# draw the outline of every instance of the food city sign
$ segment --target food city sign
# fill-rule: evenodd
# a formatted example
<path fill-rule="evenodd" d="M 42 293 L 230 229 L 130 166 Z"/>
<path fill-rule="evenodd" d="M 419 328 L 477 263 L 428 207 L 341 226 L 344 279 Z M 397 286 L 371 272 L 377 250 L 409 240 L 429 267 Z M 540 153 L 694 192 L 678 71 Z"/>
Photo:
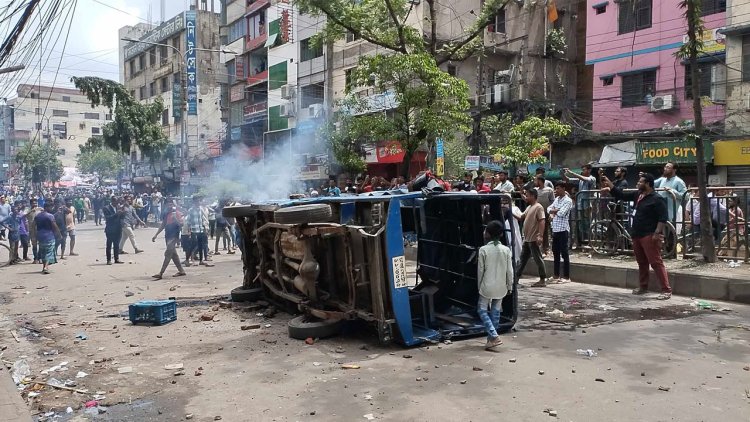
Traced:
<path fill-rule="evenodd" d="M 636 142 L 636 164 L 663 164 L 667 162 L 682 163 L 696 163 L 697 148 L 694 143 L 685 140 L 656 142 Z M 713 161 L 713 148 L 711 142 L 706 142 L 704 148 L 704 156 L 706 161 Z"/>

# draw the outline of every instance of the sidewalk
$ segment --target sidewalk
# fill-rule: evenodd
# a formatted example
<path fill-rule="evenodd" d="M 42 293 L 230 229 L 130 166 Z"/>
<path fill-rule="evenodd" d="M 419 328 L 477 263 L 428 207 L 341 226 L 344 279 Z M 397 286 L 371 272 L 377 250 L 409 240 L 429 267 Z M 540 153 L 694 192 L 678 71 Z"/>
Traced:
<path fill-rule="evenodd" d="M 723 260 L 713 264 L 702 264 L 692 260 L 665 260 L 674 294 L 713 300 L 722 300 L 750 304 L 750 265 L 744 263 L 738 268 L 731 268 Z M 638 266 L 632 257 L 624 257 L 616 259 L 592 256 L 582 253 L 575 254 L 571 253 L 571 280 L 575 282 L 633 289 L 638 287 Z M 529 276 L 537 276 L 536 264 L 531 259 L 523 273 Z M 545 260 L 547 275 L 553 276 L 553 263 L 551 256 Z M 660 290 L 652 270 L 649 287 L 653 291 Z"/>
<path fill-rule="evenodd" d="M 4 365 L 0 365 L 0 416 L 3 422 L 29 422 L 32 420 L 29 412 L 19 392 L 13 383 L 10 371 L 6 370 Z"/>

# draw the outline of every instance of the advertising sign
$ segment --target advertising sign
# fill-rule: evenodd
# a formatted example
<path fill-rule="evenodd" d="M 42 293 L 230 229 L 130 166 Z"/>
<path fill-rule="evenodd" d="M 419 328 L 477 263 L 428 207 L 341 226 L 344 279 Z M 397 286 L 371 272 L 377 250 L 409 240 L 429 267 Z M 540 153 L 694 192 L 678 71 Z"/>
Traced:
<path fill-rule="evenodd" d="M 675 140 L 677 141 L 654 142 L 636 142 L 636 164 L 664 164 L 668 162 L 681 163 L 696 163 L 696 155 L 697 149 L 694 143 L 686 140 Z M 713 144 L 707 141 L 704 146 L 705 161 L 709 162 L 713 160 Z"/>
<path fill-rule="evenodd" d="M 141 41 L 146 41 L 144 42 L 134 42 L 124 47 L 124 59 L 128 60 L 142 53 L 147 49 L 153 48 L 153 45 L 147 43 L 158 43 L 163 41 L 182 30 L 185 26 L 185 19 L 182 14 L 177 15 L 177 16 L 162 24 L 139 39 Z"/>
<path fill-rule="evenodd" d="M 172 115 L 176 118 L 181 118 L 182 114 L 183 103 L 182 92 L 182 87 L 180 83 L 173 83 L 172 94 L 172 106 L 173 110 Z"/>
<path fill-rule="evenodd" d="M 704 55 L 709 55 L 724 52 L 726 49 L 726 35 L 723 33 L 724 27 L 710 30 L 704 30 L 701 39 L 703 47 L 700 53 Z M 687 35 L 683 35 L 683 44 L 687 44 L 689 39 Z"/>
<path fill-rule="evenodd" d="M 196 53 L 197 41 L 196 12 L 193 10 L 185 12 L 186 44 L 185 60 L 186 62 L 187 88 L 187 115 L 197 115 L 198 94 L 197 85 L 197 57 Z"/>
<path fill-rule="evenodd" d="M 465 159 L 465 170 L 469 171 L 472 170 L 479 170 L 480 164 L 480 156 L 466 156 Z"/>
<path fill-rule="evenodd" d="M 436 165 L 435 172 L 437 176 L 443 176 L 445 171 L 444 152 L 444 141 L 439 137 L 436 141 Z"/>

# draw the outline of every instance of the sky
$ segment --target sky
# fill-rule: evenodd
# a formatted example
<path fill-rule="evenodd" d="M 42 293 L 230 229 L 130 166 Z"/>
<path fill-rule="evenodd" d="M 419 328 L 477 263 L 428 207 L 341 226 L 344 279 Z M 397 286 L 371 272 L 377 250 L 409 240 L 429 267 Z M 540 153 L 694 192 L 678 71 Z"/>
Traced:
<path fill-rule="evenodd" d="M 119 80 L 118 29 L 124 26 L 149 22 L 149 11 L 152 23 L 160 22 L 160 0 L 65 0 L 75 7 L 67 45 L 63 42 L 67 33 L 63 32 L 55 44 L 56 32 L 49 43 L 45 42 L 41 53 L 42 65 L 39 67 L 39 54 L 33 63 L 27 63 L 27 69 L 12 75 L 0 75 L 0 98 L 12 98 L 16 96 L 16 88 L 20 83 L 38 84 L 41 75 L 41 85 L 54 85 L 58 87 L 72 87 L 70 80 L 71 76 L 97 76 L 108 79 Z M 188 8 L 188 0 L 165 0 L 165 21 Z M 4 38 L 8 30 L 4 26 L 0 30 L 0 35 Z M 6 6 L 10 0 L 0 0 L 0 7 Z M 219 0 L 214 0 L 216 11 L 220 10 Z M 61 54 L 65 44 L 65 55 Z M 11 65 L 18 63 L 7 63 Z"/>

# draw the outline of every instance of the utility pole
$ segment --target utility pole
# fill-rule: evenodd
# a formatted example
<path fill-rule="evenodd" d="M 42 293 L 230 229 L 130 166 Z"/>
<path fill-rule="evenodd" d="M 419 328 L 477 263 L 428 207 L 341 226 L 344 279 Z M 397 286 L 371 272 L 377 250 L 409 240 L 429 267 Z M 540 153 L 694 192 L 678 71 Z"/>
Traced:
<path fill-rule="evenodd" d="M 712 223 L 707 192 L 707 183 L 703 134 L 702 109 L 699 86 L 698 57 L 702 43 L 698 40 L 698 36 L 703 34 L 704 29 L 702 24 L 699 0 L 683 0 L 686 11 L 685 15 L 688 28 L 688 36 L 687 53 L 690 66 L 691 78 L 691 90 L 693 105 L 695 134 L 691 136 L 695 138 L 696 151 L 698 188 L 700 208 L 700 234 L 703 256 L 705 261 L 711 263 L 716 262 L 716 254 L 712 232 Z"/>

